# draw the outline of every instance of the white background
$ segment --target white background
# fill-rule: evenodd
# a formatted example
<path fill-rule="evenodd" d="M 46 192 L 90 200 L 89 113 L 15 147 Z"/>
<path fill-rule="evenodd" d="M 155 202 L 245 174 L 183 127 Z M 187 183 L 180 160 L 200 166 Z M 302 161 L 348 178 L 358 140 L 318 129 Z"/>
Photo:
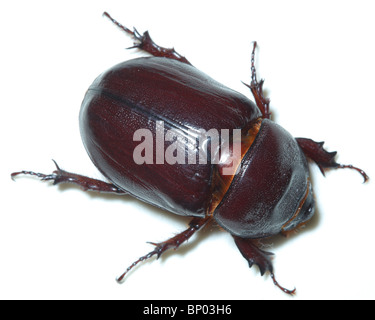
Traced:
<path fill-rule="evenodd" d="M 257 63 L 259 75 L 266 79 L 265 88 L 271 100 L 274 119 L 294 135 L 326 141 L 326 149 L 339 151 L 338 162 L 360 166 L 375 180 L 374 155 L 374 97 L 375 51 L 374 36 L 375 24 L 372 1 L 188 1 L 90 1 L 14 1 L 1 3 L 1 73 L 0 258 L 0 299 L 291 299 L 273 285 L 269 276 L 260 277 L 257 267 L 251 269 L 236 248 L 230 235 L 211 227 L 196 236 L 180 250 L 136 268 L 122 286 L 114 281 L 132 261 L 152 249 L 146 241 L 161 241 L 184 229 L 189 219 L 165 213 L 127 197 L 101 196 L 84 193 L 74 187 L 54 187 L 31 178 L 9 179 L 12 171 L 27 170 L 49 173 L 54 169 L 51 159 L 55 159 L 64 169 L 99 178 L 99 174 L 89 159 L 80 139 L 78 119 L 80 105 L 86 90 L 96 76 L 116 63 L 140 56 L 140 52 L 125 50 L 133 42 L 101 15 L 106 10 L 128 27 L 136 26 L 141 33 L 148 29 L 156 43 L 166 47 L 173 46 L 197 67 L 217 80 L 250 97 L 250 92 L 240 81 L 250 82 L 251 41 L 258 40 Z M 279 236 L 266 243 L 276 255 L 274 260 L 275 272 L 280 283 L 289 288 L 297 287 L 297 299 L 375 299 L 374 250 L 374 180 L 364 186 L 360 175 L 351 170 L 331 171 L 324 179 L 314 165 L 312 171 L 318 206 L 318 214 L 305 230 L 286 240 Z"/>

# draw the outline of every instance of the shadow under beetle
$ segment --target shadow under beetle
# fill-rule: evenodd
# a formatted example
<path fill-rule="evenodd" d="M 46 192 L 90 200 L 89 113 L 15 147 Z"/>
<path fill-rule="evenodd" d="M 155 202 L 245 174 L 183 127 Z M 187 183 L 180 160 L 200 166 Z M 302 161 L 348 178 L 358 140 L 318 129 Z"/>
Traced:
<path fill-rule="evenodd" d="M 109 183 L 64 171 L 55 162 L 57 170 L 49 175 L 27 171 L 13 173 L 12 178 L 20 174 L 33 175 L 55 184 L 72 183 L 80 186 L 83 190 L 131 196 L 173 213 L 192 217 L 188 229 L 161 243 L 152 243 L 156 248 L 132 263 L 118 279 L 120 283 L 129 271 L 140 262 L 156 255 L 158 259 L 167 249 L 176 249 L 210 221 L 214 221 L 231 234 L 239 250 L 250 265 L 256 264 L 262 274 L 269 272 L 275 285 L 288 294 L 294 294 L 295 290 L 284 289 L 276 280 L 270 257 L 272 253 L 264 251 L 258 247 L 258 240 L 281 233 L 285 234 L 302 226 L 311 219 L 314 213 L 314 199 L 307 159 L 314 161 L 323 173 L 330 168 L 350 168 L 358 171 L 367 182 L 368 177 L 364 171 L 356 167 L 338 164 L 334 159 L 337 152 L 327 152 L 323 147 L 323 143 L 304 138 L 294 138 L 284 129 L 270 119 L 269 100 L 263 94 L 263 80 L 257 81 L 254 59 L 256 46 L 254 42 L 251 60 L 252 79 L 249 87 L 254 98 L 255 104 L 243 95 L 222 85 L 195 68 L 189 61 L 174 50 L 161 47 L 153 42 L 147 31 L 142 35 L 136 30 L 132 31 L 111 18 L 108 13 L 103 13 L 117 26 L 135 39 L 134 47 L 149 53 L 152 57 L 143 57 L 120 63 L 99 76 L 89 88 L 83 101 L 80 113 L 81 136 L 90 158 Z M 195 159 L 192 163 L 134 163 L 133 152 L 139 142 L 134 141 L 134 133 L 140 129 L 147 129 L 154 139 L 158 133 L 154 126 L 156 121 L 163 121 L 163 134 L 173 129 L 179 132 L 173 141 L 163 141 L 167 149 L 175 139 L 194 153 Z M 195 162 L 201 150 L 196 144 L 199 131 L 213 129 L 241 130 L 241 140 L 229 143 L 230 147 L 225 149 L 222 142 L 215 147 L 210 139 L 205 140 L 208 154 L 220 153 L 220 160 L 215 164 L 209 156 L 204 164 Z M 237 168 L 233 174 L 224 174 L 225 169 L 235 164 Z M 241 153 L 235 154 L 234 148 L 239 146 Z M 152 157 L 156 156 L 157 150 L 152 149 Z"/>

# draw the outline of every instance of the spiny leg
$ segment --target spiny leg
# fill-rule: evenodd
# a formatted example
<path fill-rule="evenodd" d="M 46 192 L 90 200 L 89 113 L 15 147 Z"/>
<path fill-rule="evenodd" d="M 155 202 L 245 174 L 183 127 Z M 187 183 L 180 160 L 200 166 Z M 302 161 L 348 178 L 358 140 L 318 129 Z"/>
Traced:
<path fill-rule="evenodd" d="M 364 182 L 367 182 L 369 179 L 368 175 L 361 169 L 357 167 L 350 165 L 343 165 L 336 162 L 335 159 L 337 152 L 330 152 L 326 151 L 323 147 L 324 142 L 316 142 L 310 139 L 304 138 L 295 138 L 304 153 L 307 157 L 314 161 L 318 166 L 323 175 L 325 175 L 325 169 L 333 168 L 336 169 L 346 168 L 353 169 L 360 173 L 364 179 Z"/>
<path fill-rule="evenodd" d="M 137 48 L 147 52 L 154 56 L 159 57 L 164 57 L 176 60 L 191 65 L 191 63 L 184 57 L 175 51 L 174 48 L 169 49 L 161 47 L 154 43 L 150 36 L 147 30 L 142 36 L 134 27 L 132 31 L 124 26 L 111 17 L 107 12 L 104 12 L 103 15 L 110 19 L 115 25 L 125 32 L 133 37 L 135 41 L 134 46 L 128 49 Z"/>
<path fill-rule="evenodd" d="M 252 80 L 250 84 L 250 85 L 243 83 L 248 87 L 249 87 L 252 93 L 255 100 L 256 104 L 262 113 L 263 117 L 263 118 L 270 119 L 271 114 L 269 109 L 270 99 L 264 97 L 263 91 L 263 87 L 264 81 L 262 78 L 258 83 L 257 78 L 255 64 L 255 52 L 257 44 L 256 40 L 253 43 L 253 49 L 251 57 L 251 64 Z"/>
<path fill-rule="evenodd" d="M 35 176 L 39 178 L 43 181 L 53 181 L 54 185 L 65 183 L 69 183 L 77 185 L 85 191 L 91 191 L 103 193 L 108 193 L 120 195 L 128 194 L 113 184 L 108 183 L 98 180 L 90 178 L 80 175 L 68 172 L 61 169 L 53 159 L 56 166 L 56 170 L 51 174 L 48 175 L 40 173 L 36 173 L 31 171 L 26 171 L 16 172 L 11 174 L 11 178 L 14 180 L 15 177 L 19 175 L 30 175 Z"/>
<path fill-rule="evenodd" d="M 255 263 L 258 266 L 262 276 L 263 276 L 265 272 L 269 272 L 273 281 L 273 283 L 285 293 L 292 295 L 295 294 L 296 290 L 289 290 L 281 286 L 277 281 L 274 274 L 273 270 L 273 266 L 270 257 L 274 253 L 267 252 L 259 249 L 252 239 L 246 239 L 235 236 L 233 236 L 236 244 L 243 257 L 248 261 L 250 269 Z"/>
<path fill-rule="evenodd" d="M 149 259 L 155 255 L 156 255 L 158 260 L 162 254 L 167 250 L 172 248 L 176 250 L 180 245 L 188 240 L 192 235 L 206 224 L 213 216 L 208 216 L 205 218 L 193 218 L 189 224 L 189 228 L 173 237 L 163 242 L 159 243 L 155 243 L 149 242 L 154 245 L 155 245 L 155 249 L 145 255 L 141 257 L 130 265 L 126 270 L 117 280 L 119 283 L 123 282 L 124 278 L 129 271 L 134 268 L 137 264 L 141 262 Z"/>

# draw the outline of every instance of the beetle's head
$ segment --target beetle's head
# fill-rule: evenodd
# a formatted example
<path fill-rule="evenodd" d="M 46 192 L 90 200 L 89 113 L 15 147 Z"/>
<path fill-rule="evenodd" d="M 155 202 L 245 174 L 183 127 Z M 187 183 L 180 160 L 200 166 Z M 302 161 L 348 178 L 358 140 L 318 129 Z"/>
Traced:
<path fill-rule="evenodd" d="M 283 233 L 287 233 L 297 228 L 302 226 L 308 222 L 313 216 L 315 211 L 315 203 L 312 186 L 310 182 L 309 182 L 305 197 L 301 202 L 301 204 L 297 211 L 295 216 L 285 224 L 282 230 Z"/>

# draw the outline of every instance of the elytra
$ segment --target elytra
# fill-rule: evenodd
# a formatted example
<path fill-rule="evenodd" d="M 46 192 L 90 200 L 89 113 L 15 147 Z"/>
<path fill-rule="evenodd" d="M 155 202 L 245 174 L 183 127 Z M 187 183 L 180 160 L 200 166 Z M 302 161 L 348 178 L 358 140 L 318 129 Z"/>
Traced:
<path fill-rule="evenodd" d="M 254 42 L 251 60 L 252 81 L 248 86 L 254 98 L 255 104 L 243 95 L 217 82 L 193 66 L 189 61 L 174 50 L 161 47 L 154 43 L 146 31 L 142 36 L 136 29 L 132 31 L 111 18 L 107 12 L 103 14 L 135 40 L 134 47 L 149 53 L 152 57 L 143 57 L 120 63 L 100 75 L 89 88 L 83 100 L 80 115 L 80 125 L 83 142 L 92 161 L 109 182 L 104 182 L 62 170 L 55 162 L 57 169 L 50 175 L 26 171 L 12 173 L 12 178 L 20 174 L 33 175 L 55 184 L 72 183 L 80 186 L 83 190 L 131 196 L 175 214 L 193 217 L 188 228 L 172 238 L 160 243 L 152 243 L 156 248 L 132 263 L 118 279 L 120 283 L 129 271 L 140 262 L 148 259 L 155 255 L 159 258 L 167 249 L 176 249 L 197 231 L 213 220 L 231 234 L 239 250 L 251 266 L 256 263 L 262 275 L 268 271 L 275 285 L 288 294 L 294 294 L 295 290 L 284 289 L 276 280 L 270 258 L 271 253 L 258 248 L 258 240 L 281 233 L 286 234 L 306 224 L 314 214 L 315 204 L 307 159 L 314 161 L 323 173 L 329 168 L 350 168 L 358 171 L 367 182 L 368 177 L 364 171 L 356 167 L 340 164 L 335 161 L 336 152 L 327 152 L 323 147 L 323 143 L 304 138 L 294 138 L 284 129 L 270 119 L 269 100 L 263 93 L 263 80 L 258 82 L 254 65 L 256 42 Z"/>

